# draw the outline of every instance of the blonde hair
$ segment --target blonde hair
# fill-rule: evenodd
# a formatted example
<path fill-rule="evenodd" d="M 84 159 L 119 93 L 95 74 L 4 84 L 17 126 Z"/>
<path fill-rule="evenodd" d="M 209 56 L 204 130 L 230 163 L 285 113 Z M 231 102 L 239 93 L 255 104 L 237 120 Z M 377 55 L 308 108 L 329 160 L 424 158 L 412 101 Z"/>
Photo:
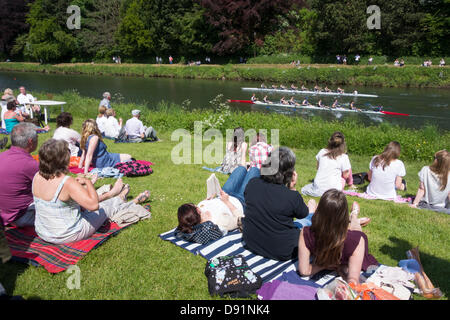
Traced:
<path fill-rule="evenodd" d="M 96 135 L 100 139 L 98 140 L 103 141 L 103 139 L 99 129 L 98 128 L 96 121 L 92 119 L 85 120 L 82 126 L 82 130 L 80 146 L 82 150 L 85 150 L 86 143 L 88 139 L 91 135 Z"/>
<path fill-rule="evenodd" d="M 107 109 L 106 112 L 106 116 L 109 117 L 114 116 L 114 111 L 111 107 L 110 109 Z"/>
<path fill-rule="evenodd" d="M 107 109 L 105 106 L 100 106 L 98 110 L 99 114 L 103 116 L 106 113 Z"/>
<path fill-rule="evenodd" d="M 450 153 L 446 150 L 440 150 L 442 151 L 438 151 L 435 155 L 435 159 L 433 163 L 430 167 L 430 170 L 438 176 L 440 181 L 441 186 L 440 190 L 443 191 L 446 189 L 448 181 L 448 177 L 450 170 Z"/>
<path fill-rule="evenodd" d="M 8 95 L 13 96 L 14 94 L 13 95 L 13 90 L 9 88 L 8 88 L 4 90 L 4 95 Z"/>

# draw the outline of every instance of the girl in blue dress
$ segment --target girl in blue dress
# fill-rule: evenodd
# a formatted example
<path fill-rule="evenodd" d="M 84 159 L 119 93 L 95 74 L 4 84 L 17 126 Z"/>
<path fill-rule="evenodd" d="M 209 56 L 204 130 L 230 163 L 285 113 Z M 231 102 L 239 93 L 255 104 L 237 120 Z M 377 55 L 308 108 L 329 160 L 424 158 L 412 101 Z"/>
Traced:
<path fill-rule="evenodd" d="M 84 173 L 87 174 L 91 165 L 96 168 L 114 167 L 117 163 L 131 161 L 131 155 L 125 154 L 111 153 L 107 151 L 107 147 L 98 128 L 96 121 L 92 119 L 88 119 L 83 124 L 82 129 L 81 148 L 83 151 L 80 162 L 79 168 L 84 168 Z"/>

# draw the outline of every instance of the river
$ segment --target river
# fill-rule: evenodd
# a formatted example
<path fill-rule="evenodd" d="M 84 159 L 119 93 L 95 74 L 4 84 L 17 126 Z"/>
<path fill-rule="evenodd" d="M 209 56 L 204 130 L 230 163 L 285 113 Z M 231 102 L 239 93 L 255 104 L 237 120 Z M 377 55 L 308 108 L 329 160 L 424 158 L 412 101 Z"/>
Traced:
<path fill-rule="evenodd" d="M 223 94 L 225 99 L 250 100 L 251 92 L 242 92 L 241 87 L 259 87 L 260 83 L 245 81 L 196 80 L 186 79 L 98 76 L 76 75 L 62 75 L 35 73 L 13 72 L 0 72 L 0 89 L 11 88 L 18 92 L 19 86 L 25 86 L 28 91 L 58 93 L 68 90 L 77 90 L 81 95 L 101 99 L 102 93 L 108 90 L 116 99 L 148 106 L 150 109 L 162 100 L 179 104 L 186 100 L 191 100 L 190 108 L 212 108 L 209 102 L 219 94 Z M 419 128 L 427 124 L 433 124 L 444 130 L 450 130 L 450 89 L 422 88 L 390 88 L 368 87 L 343 87 L 348 93 L 357 90 L 361 93 L 378 95 L 378 98 L 358 98 L 354 99 L 356 107 L 366 110 L 371 105 L 383 105 L 386 111 L 411 114 L 409 117 L 384 115 L 384 116 L 334 112 L 328 111 L 294 110 L 286 108 L 269 108 L 252 106 L 245 104 L 232 104 L 232 109 L 254 112 L 277 112 L 295 116 L 310 117 L 319 116 L 327 120 L 353 118 L 368 124 L 387 122 L 410 128 Z M 354 98 L 350 97 L 340 97 L 339 102 L 343 104 L 347 104 Z M 322 97 L 322 101 L 327 105 L 331 105 L 334 97 Z M 281 95 L 269 95 L 269 100 L 276 101 L 280 99 Z M 309 100 L 312 104 L 317 102 L 319 98 L 310 96 Z M 304 97 L 297 94 L 296 99 L 301 101 Z M 259 93 L 258 97 L 262 99 L 263 95 Z M 114 97 L 112 102 L 114 106 Z"/>

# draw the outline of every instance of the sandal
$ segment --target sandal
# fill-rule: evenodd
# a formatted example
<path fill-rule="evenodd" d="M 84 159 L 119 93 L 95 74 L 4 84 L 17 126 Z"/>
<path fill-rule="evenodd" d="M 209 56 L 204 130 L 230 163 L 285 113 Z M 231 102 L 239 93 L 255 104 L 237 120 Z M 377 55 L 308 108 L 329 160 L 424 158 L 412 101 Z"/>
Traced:
<path fill-rule="evenodd" d="M 119 194 L 120 198 L 121 197 L 125 202 L 127 198 L 131 188 L 129 184 L 124 184 L 124 185 L 120 193 Z"/>
<path fill-rule="evenodd" d="M 136 205 L 137 204 L 140 204 L 146 201 L 150 198 L 150 191 L 147 190 L 145 191 L 138 196 L 135 200 Z"/>

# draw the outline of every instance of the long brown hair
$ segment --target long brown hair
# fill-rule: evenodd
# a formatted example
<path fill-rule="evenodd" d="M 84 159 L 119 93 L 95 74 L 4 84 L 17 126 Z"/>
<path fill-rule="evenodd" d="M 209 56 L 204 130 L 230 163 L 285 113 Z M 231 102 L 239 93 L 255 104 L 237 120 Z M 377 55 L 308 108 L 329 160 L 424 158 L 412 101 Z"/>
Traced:
<path fill-rule="evenodd" d="M 333 189 L 331 189 L 324 193 L 320 200 L 315 214 L 313 215 L 311 229 L 315 239 L 314 264 L 324 267 L 340 264 L 345 241 L 350 221 L 349 216 L 347 200 L 343 192 Z"/>
<path fill-rule="evenodd" d="M 396 141 L 391 141 L 386 147 L 381 155 L 376 156 L 373 163 L 375 167 L 382 165 L 383 169 L 383 170 L 388 166 L 389 166 L 392 161 L 398 159 L 400 156 L 401 151 L 401 147 L 400 143 Z"/>
<path fill-rule="evenodd" d="M 448 181 L 448 177 L 450 170 L 450 153 L 446 150 L 440 150 L 442 151 L 438 151 L 435 155 L 435 159 L 433 163 L 430 167 L 430 170 L 438 176 L 440 181 L 441 186 L 440 190 L 443 191 L 446 189 Z"/>
<path fill-rule="evenodd" d="M 346 153 L 346 147 L 345 138 L 342 132 L 335 132 L 331 137 L 328 142 L 327 150 L 330 151 L 325 155 L 332 159 L 335 159 L 341 155 Z"/>
<path fill-rule="evenodd" d="M 92 119 L 85 120 L 82 126 L 82 130 L 80 146 L 82 150 L 84 150 L 86 145 L 87 140 L 89 136 L 94 135 L 98 136 L 100 141 L 103 141 L 103 138 L 97 125 L 96 121 Z"/>

